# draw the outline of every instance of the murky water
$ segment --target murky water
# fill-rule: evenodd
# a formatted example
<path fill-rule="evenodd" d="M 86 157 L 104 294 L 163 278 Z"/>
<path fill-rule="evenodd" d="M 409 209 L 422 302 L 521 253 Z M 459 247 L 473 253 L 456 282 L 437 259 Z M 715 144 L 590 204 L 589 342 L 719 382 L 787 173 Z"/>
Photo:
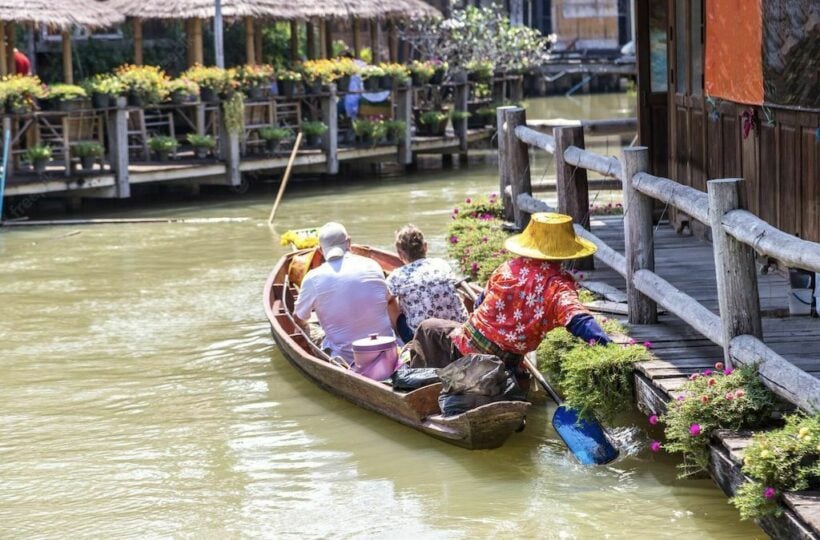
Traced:
<path fill-rule="evenodd" d="M 432 253 L 444 253 L 443 232 L 452 206 L 462 198 L 492 191 L 496 185 L 495 166 L 478 164 L 464 170 L 422 172 L 401 178 L 340 180 L 334 184 L 294 185 L 285 197 L 274 234 L 265 224 L 275 186 L 252 195 L 209 198 L 164 206 L 147 205 L 118 216 L 249 216 L 260 221 L 216 224 L 139 224 L 0 230 L 0 538 L 300 537 L 369 537 L 458 538 L 479 537 L 598 538 L 602 537 L 747 538 L 764 535 L 753 525 L 742 522 L 712 481 L 676 481 L 674 459 L 636 448 L 646 443 L 645 418 L 638 415 L 625 419 L 641 427 L 629 435 L 636 452 L 610 466 L 591 469 L 575 465 L 549 426 L 549 410 L 535 406 L 527 429 L 499 450 L 470 452 L 434 440 L 321 392 L 286 363 L 273 343 L 261 304 L 262 285 L 272 264 L 284 252 L 275 233 L 336 219 L 346 224 L 355 241 L 388 248 L 393 230 L 410 220 L 428 232 Z"/>

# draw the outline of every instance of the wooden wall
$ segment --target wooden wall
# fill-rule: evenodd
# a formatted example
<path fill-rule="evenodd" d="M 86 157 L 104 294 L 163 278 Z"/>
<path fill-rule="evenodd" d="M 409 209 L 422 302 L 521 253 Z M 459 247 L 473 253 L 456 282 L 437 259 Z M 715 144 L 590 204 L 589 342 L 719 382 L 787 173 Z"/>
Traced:
<path fill-rule="evenodd" d="M 552 5 L 552 32 L 556 34 L 559 40 L 566 43 L 570 43 L 574 40 L 612 40 L 617 45 L 619 40 L 618 17 L 618 0 L 553 0 Z"/>

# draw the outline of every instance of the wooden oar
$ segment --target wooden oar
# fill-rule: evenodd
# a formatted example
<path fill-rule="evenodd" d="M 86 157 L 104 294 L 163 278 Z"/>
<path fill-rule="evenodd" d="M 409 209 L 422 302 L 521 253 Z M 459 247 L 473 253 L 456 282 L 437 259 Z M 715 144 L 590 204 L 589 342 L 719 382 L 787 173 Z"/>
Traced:
<path fill-rule="evenodd" d="M 275 214 L 282 198 L 291 173 L 292 167 L 294 161 L 303 137 L 303 133 L 300 131 L 297 136 L 284 174 L 283 179 L 269 217 L 268 223 L 272 225 Z"/>
<path fill-rule="evenodd" d="M 527 356 L 523 361 L 524 366 L 558 406 L 552 420 L 553 427 L 579 462 L 585 465 L 595 464 L 600 465 L 613 461 L 619 454 L 618 450 L 611 444 L 609 438 L 601 425 L 594 419 L 582 419 L 576 411 L 563 405 L 563 401 L 533 364 Z"/>

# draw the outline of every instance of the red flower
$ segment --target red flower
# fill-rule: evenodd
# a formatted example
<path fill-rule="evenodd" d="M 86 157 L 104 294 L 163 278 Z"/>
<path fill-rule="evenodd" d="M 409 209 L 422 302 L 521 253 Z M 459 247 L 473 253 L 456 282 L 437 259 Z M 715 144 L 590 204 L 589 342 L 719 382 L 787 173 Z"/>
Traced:
<path fill-rule="evenodd" d="M 714 386 L 716 384 L 716 380 L 714 378 L 710 378 L 708 381 L 708 385 L 710 386 Z"/>

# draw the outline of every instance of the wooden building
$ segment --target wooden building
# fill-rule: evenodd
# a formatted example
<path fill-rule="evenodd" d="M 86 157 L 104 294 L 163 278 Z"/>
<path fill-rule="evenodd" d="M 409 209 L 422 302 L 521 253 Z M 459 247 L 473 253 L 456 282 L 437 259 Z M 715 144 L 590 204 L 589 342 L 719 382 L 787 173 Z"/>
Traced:
<path fill-rule="evenodd" d="M 745 0 L 650 0 L 637 2 L 637 38 L 640 141 L 651 149 L 652 172 L 704 191 L 708 179 L 738 177 L 745 178 L 745 207 L 779 229 L 814 242 L 820 241 L 820 70 L 820 4 L 815 0 L 785 0 L 774 2 L 752 2 Z M 673 218 L 680 223 L 690 218 L 678 212 Z"/>

